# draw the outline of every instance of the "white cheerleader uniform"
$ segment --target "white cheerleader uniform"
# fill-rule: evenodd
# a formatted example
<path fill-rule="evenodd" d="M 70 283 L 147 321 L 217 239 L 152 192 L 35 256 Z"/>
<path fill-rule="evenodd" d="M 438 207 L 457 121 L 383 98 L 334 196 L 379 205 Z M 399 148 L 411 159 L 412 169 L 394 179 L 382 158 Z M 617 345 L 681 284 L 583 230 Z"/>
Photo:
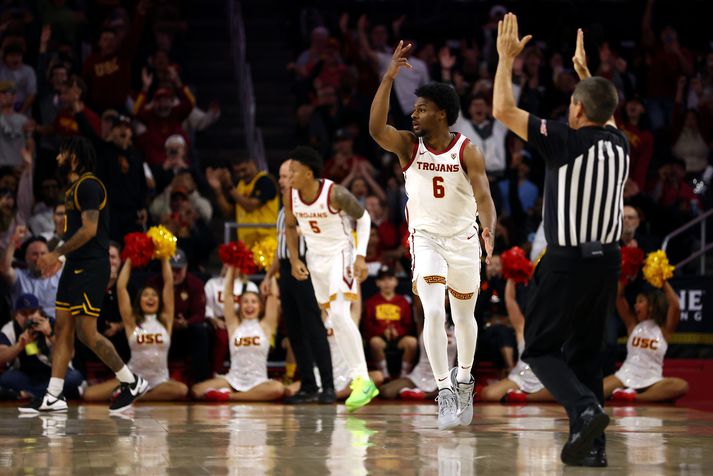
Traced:
<path fill-rule="evenodd" d="M 426 393 L 434 392 L 437 388 L 437 384 L 430 364 L 428 360 L 423 341 L 422 333 L 419 337 L 419 345 L 420 351 L 418 363 L 414 367 L 411 373 L 406 376 L 409 379 L 421 390 Z M 448 337 L 447 354 L 449 363 L 454 362 L 457 351 L 456 341 L 454 337 L 454 328 L 450 325 L 446 330 Z"/>
<path fill-rule="evenodd" d="M 228 382 L 235 391 L 244 392 L 249 390 L 260 384 L 269 380 L 267 374 L 267 360 L 270 346 L 269 339 L 263 330 L 258 319 L 248 319 L 242 321 L 231 337 L 230 348 L 230 368 L 228 373 L 220 376 Z"/>
<path fill-rule="evenodd" d="M 356 256 L 355 240 L 353 235 L 354 220 L 341 210 L 335 210 L 330 203 L 329 196 L 334 183 L 327 179 L 322 179 L 315 199 L 311 202 L 304 202 L 298 190 L 291 189 L 291 209 L 299 224 L 300 230 L 307 244 L 306 262 L 318 304 L 324 305 L 336 299 L 337 294 L 342 293 L 345 300 L 354 301 L 358 299 L 357 282 L 353 273 L 353 266 Z"/>
<path fill-rule="evenodd" d="M 627 388 L 638 389 L 644 389 L 662 380 L 663 361 L 667 350 L 667 343 L 660 328 L 653 320 L 649 319 L 638 323 L 629 337 L 627 343 L 627 358 L 615 375 Z"/>
<path fill-rule="evenodd" d="M 168 361 L 168 354 L 171 342 L 169 333 L 166 328 L 157 318 L 156 314 L 146 315 L 143 323 L 136 326 L 129 340 L 129 345 L 131 352 L 131 358 L 127 365 L 132 372 L 145 378 L 149 385 L 149 390 L 156 388 L 160 384 L 169 380 Z"/>
<path fill-rule="evenodd" d="M 522 392 L 531 394 L 542 390 L 544 387 L 527 363 L 520 359 L 508 375 L 508 379 L 514 382 Z M 518 343 L 518 350 L 520 357 L 524 350 L 524 341 Z"/>
<path fill-rule="evenodd" d="M 477 205 L 462 154 L 470 141 L 464 136 L 456 132 L 449 147 L 443 151 L 433 151 L 421 139 L 414 146 L 409 164 L 404 168 L 405 188 L 407 195 L 406 216 L 409 227 L 413 282 L 423 278 L 428 284 L 446 284 L 455 298 L 471 299 L 479 287 L 480 275 L 480 257 L 479 232 L 476 223 Z"/>

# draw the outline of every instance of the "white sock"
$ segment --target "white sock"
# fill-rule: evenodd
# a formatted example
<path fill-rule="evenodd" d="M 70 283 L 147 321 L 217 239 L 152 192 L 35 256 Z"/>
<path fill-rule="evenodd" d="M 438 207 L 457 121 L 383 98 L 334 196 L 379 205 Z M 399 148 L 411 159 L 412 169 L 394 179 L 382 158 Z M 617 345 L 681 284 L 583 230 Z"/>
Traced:
<path fill-rule="evenodd" d="M 452 317 L 454 324 L 454 332 L 456 340 L 458 357 L 458 367 L 456 379 L 461 383 L 470 383 L 471 379 L 471 372 L 476 346 L 478 331 L 477 323 L 474 316 L 477 294 L 467 300 L 458 299 L 449 293 L 449 299 Z"/>
<path fill-rule="evenodd" d="M 116 376 L 119 381 L 123 383 L 127 383 L 131 384 L 135 382 L 135 378 L 134 375 L 128 367 L 125 364 L 117 373 L 116 371 Z"/>
<path fill-rule="evenodd" d="M 448 338 L 445 328 L 446 315 L 445 310 L 444 286 L 440 284 L 429 284 L 419 278 L 417 282 L 417 290 L 423 306 L 424 316 L 424 326 L 422 336 L 426 353 L 439 389 L 450 388 L 448 355 L 447 354 Z"/>
<path fill-rule="evenodd" d="M 379 370 L 381 370 L 384 375 L 385 378 L 388 378 L 389 374 L 388 367 L 386 360 L 382 360 L 378 362 Z"/>
<path fill-rule="evenodd" d="M 47 393 L 48 393 L 55 397 L 58 397 L 63 393 L 64 379 L 51 377 L 47 389 Z"/>
<path fill-rule="evenodd" d="M 350 309 L 350 303 L 339 298 L 332 302 L 328 311 L 334 331 L 334 336 L 341 352 L 346 362 L 350 369 L 350 375 L 353 379 L 359 377 L 369 379 L 368 371 L 362 343 L 362 339 L 357 326 L 351 318 Z"/>
<path fill-rule="evenodd" d="M 410 362 L 406 361 L 402 361 L 401 372 L 401 376 L 404 377 L 409 374 L 412 370 L 412 366 Z"/>

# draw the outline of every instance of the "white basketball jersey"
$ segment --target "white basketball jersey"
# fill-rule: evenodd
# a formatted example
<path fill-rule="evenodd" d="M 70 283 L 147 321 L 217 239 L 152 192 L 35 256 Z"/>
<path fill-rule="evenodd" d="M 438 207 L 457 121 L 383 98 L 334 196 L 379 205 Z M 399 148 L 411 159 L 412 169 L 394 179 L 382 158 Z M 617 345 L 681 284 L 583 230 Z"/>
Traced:
<path fill-rule="evenodd" d="M 169 380 L 168 361 L 168 356 L 171 340 L 166 328 L 157 318 L 155 315 L 146 315 L 143 323 L 135 328 L 129 342 L 131 353 L 131 358 L 127 364 L 130 370 L 146 379 L 151 389 L 155 388 L 158 384 Z"/>
<path fill-rule="evenodd" d="M 457 132 L 451 144 L 445 151 L 439 152 L 431 150 L 420 137 L 418 144 L 414 146 L 414 151 L 409 165 L 404 169 L 405 187 L 408 198 L 406 213 L 410 233 L 418 230 L 441 236 L 452 236 L 464 231 L 474 224 L 477 214 L 477 206 L 470 181 L 464 163 L 463 152 L 470 140 Z"/>
<path fill-rule="evenodd" d="M 298 190 L 291 189 L 291 202 L 292 211 L 297 219 L 301 232 L 307 243 L 308 253 L 320 255 L 332 255 L 341 253 L 346 247 L 355 247 L 353 233 L 354 226 L 353 219 L 340 210 L 334 210 L 329 204 L 329 196 L 334 183 L 327 179 L 321 179 L 320 186 L 317 196 L 313 201 L 308 203 L 303 201 Z"/>
<path fill-rule="evenodd" d="M 649 319 L 638 323 L 629 337 L 627 343 L 627 356 L 621 367 L 615 375 L 626 387 L 636 389 L 644 388 L 662 380 L 663 361 L 667 350 L 667 343 L 660 328 L 653 320 Z"/>

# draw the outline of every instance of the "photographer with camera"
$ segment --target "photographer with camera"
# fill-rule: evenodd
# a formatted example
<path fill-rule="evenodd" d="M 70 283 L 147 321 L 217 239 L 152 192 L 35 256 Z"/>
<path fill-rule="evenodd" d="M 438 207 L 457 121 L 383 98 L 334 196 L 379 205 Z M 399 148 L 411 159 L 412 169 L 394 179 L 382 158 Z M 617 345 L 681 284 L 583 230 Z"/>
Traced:
<path fill-rule="evenodd" d="M 27 392 L 39 398 L 44 395 L 51 376 L 51 352 L 54 342 L 54 320 L 47 317 L 35 296 L 31 294 L 21 294 L 16 301 L 14 318 L 0 329 L 0 366 L 7 367 L 0 375 L 0 387 L 18 392 Z M 64 394 L 69 398 L 78 398 L 83 378 L 79 371 L 69 368 L 64 383 Z"/>

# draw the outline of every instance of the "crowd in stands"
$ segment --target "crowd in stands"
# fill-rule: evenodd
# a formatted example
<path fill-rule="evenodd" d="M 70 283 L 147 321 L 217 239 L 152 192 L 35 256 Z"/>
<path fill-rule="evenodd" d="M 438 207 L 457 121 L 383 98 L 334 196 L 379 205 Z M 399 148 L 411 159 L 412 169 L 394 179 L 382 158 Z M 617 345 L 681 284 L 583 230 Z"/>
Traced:
<path fill-rule="evenodd" d="M 165 372 L 152 388 L 155 399 L 196 398 L 274 400 L 286 392 L 282 384 L 267 378 L 267 351 L 281 355 L 279 293 L 271 292 L 261 298 L 257 285 L 231 268 L 213 269 L 207 266 L 219 241 L 212 231 L 211 222 L 275 223 L 281 203 L 280 188 L 269 172 L 259 170 L 254 159 L 238 155 L 228 167 L 203 169 L 193 155 L 192 136 L 220 118 L 220 107 L 198 108 L 194 89 L 182 80 L 181 45 L 185 40 L 186 21 L 178 1 L 90 2 L 82 9 L 60 0 L 43 0 L 33 3 L 3 2 L 0 12 L 0 327 L 0 398 L 42 394 L 49 378 L 54 301 L 59 275 L 41 277 L 36 264 L 39 257 L 61 244 L 64 225 L 64 179 L 56 174 L 55 156 L 63 139 L 79 134 L 91 139 L 99 159 L 96 172 L 106 186 L 111 214 L 111 274 L 97 326 L 126 360 L 135 356 L 135 341 L 148 322 L 157 329 L 151 336 L 170 362 L 181 362 L 184 372 Z M 300 12 L 295 39 L 295 61 L 286 66 L 292 71 L 298 144 L 313 146 L 325 159 L 324 176 L 348 188 L 369 212 L 373 224 L 366 259 L 370 271 L 356 312 L 373 370 L 393 384 L 383 393 L 393 398 L 429 379 L 419 335 L 423 315 L 410 287 L 404 180 L 397 158 L 379 149 L 366 130 L 371 100 L 399 38 L 414 44 L 409 61 L 413 68 L 397 76 L 389 118 L 398 129 L 410 129 L 415 88 L 431 81 L 450 82 L 461 98 L 461 115 L 454 128 L 482 149 L 498 216 L 496 255 L 516 245 L 525 249 L 534 262 L 544 246 L 541 228 L 544 160 L 492 117 L 492 82 L 496 64 L 495 27 L 507 9 L 496 4 L 465 33 L 427 35 L 423 19 L 306 8 Z M 632 46 L 600 34 L 588 48 L 592 73 L 610 78 L 620 91 L 621 105 L 615 118 L 630 140 L 631 154 L 630 175 L 623 192 L 625 203 L 623 245 L 658 250 L 665 235 L 711 206 L 713 115 L 713 54 L 708 44 L 686 43 L 671 25 L 654 29 L 655 2 L 649 0 L 640 14 L 641 26 Z M 532 42 L 515 64 L 513 88 L 521 108 L 541 117 L 565 120 L 576 76 L 569 62 L 573 47 L 573 42 Z M 477 359 L 492 361 L 505 377 L 517 364 L 519 342 L 506 305 L 506 282 L 497 255 L 484 270 L 476 314 L 480 327 Z M 120 258 L 124 235 L 161 223 L 177 237 L 179 251 L 170 262 L 135 271 Z M 96 357 L 78 341 L 65 389 L 66 396 L 100 400 L 109 398 L 114 383 L 97 388 Z M 238 236 L 250 246 L 275 232 L 272 227 L 240 229 Z M 668 251 L 673 262 L 690 254 L 696 238 L 687 234 Z M 348 379 L 338 371 L 338 351 L 330 340 L 336 379 Z M 239 367 L 244 358 L 256 359 L 263 370 Z M 243 340 L 239 352 L 232 343 L 237 334 Z M 127 309 L 126 296 L 136 312 Z"/>

